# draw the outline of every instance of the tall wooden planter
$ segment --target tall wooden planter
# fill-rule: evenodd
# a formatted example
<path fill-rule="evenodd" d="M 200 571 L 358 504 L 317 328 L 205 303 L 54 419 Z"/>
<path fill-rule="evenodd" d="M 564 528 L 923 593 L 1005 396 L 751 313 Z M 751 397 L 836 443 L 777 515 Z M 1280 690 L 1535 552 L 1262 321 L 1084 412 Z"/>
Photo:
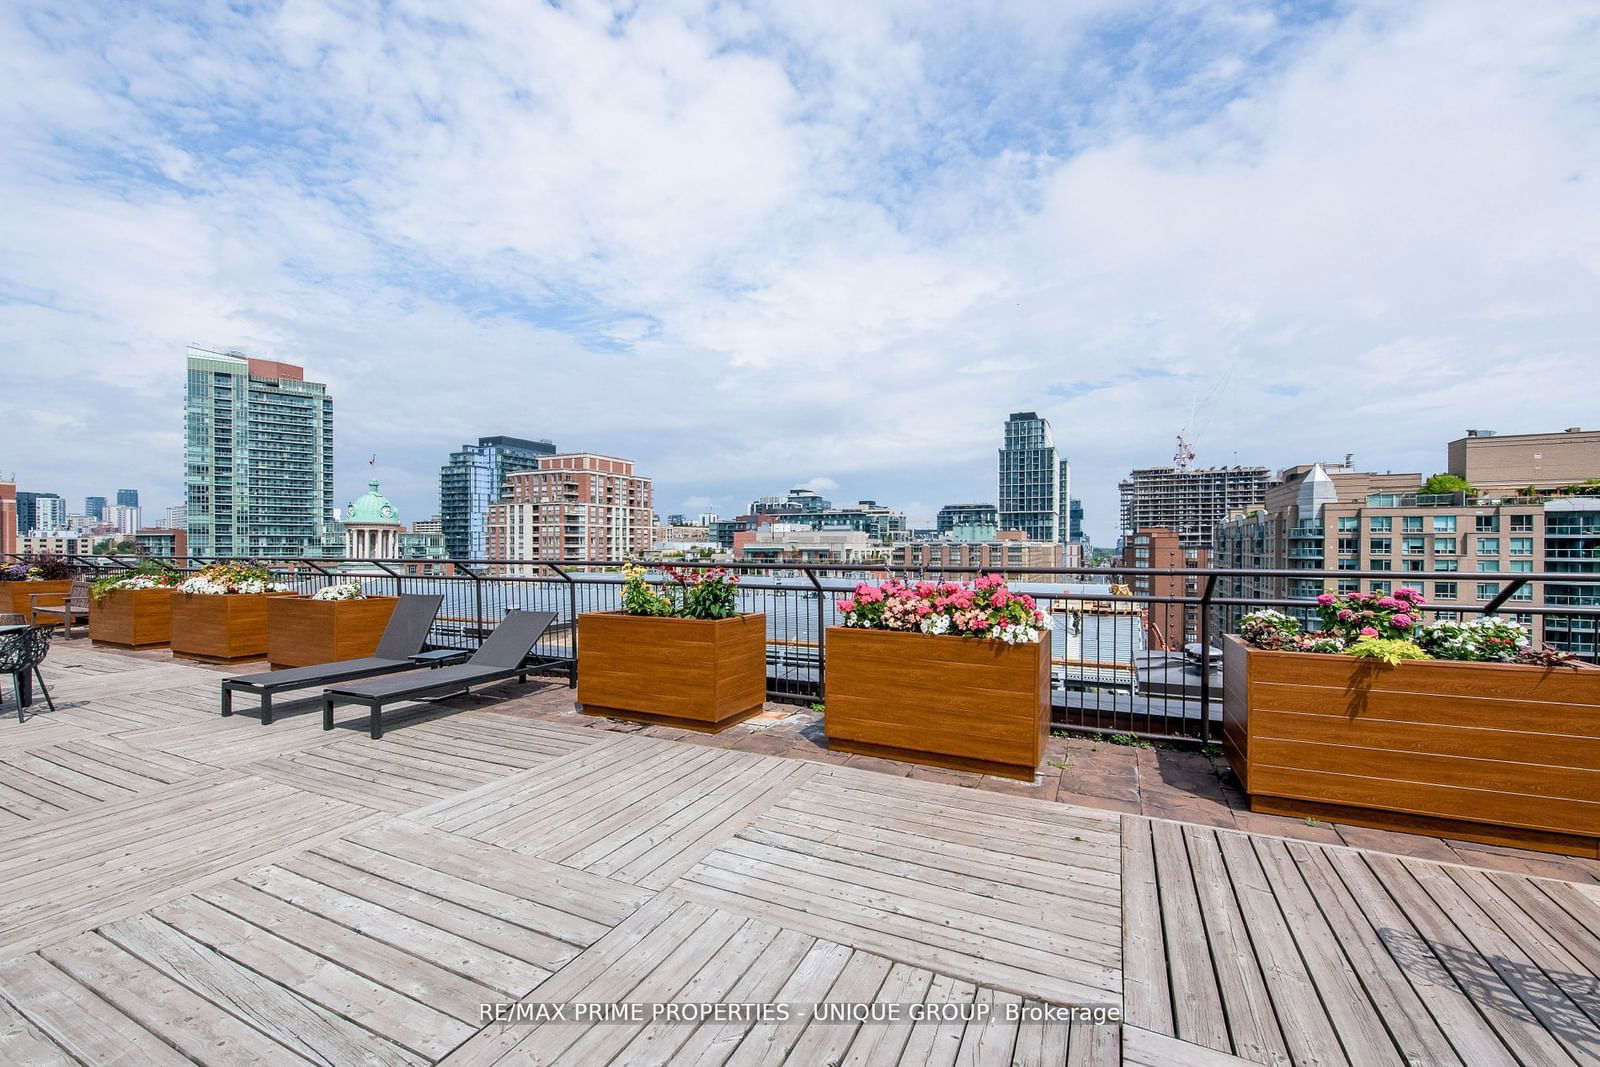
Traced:
<path fill-rule="evenodd" d="M 89 633 L 93 643 L 132 648 L 141 648 L 165 645 L 170 642 L 173 598 L 172 590 L 163 588 L 145 589 L 114 589 L 99 598 L 90 597 Z"/>
<path fill-rule="evenodd" d="M 577 704 L 584 713 L 674 726 L 706 732 L 720 731 L 761 711 L 766 695 L 766 620 L 763 614 L 748 614 L 720 620 L 645 617 L 614 613 L 587 613 L 578 617 L 578 669 Z"/>
<path fill-rule="evenodd" d="M 1344 656 L 1262 651 L 1230 636 L 1224 646 L 1224 750 L 1256 811 L 1379 827 L 1590 857 L 1600 856 L 1600 669 L 1443 661 L 1408 661 L 1392 667 Z"/>
<path fill-rule="evenodd" d="M 267 656 L 273 669 L 304 666 L 373 656 L 399 598 L 385 596 L 343 601 L 325 601 L 288 597 L 269 597 L 267 604 Z"/>
<path fill-rule="evenodd" d="M 171 596 L 171 628 L 170 645 L 173 655 L 223 662 L 264 657 L 267 652 L 267 605 L 269 600 L 282 598 L 272 594 L 241 594 L 203 595 L 174 592 Z"/>
<path fill-rule="evenodd" d="M 1050 719 L 1050 643 L 1008 645 L 1000 641 L 849 628 L 828 628 L 826 635 L 827 674 L 824 725 L 830 749 L 1032 781 L 1044 754 Z"/>
<path fill-rule="evenodd" d="M 0 611 L 21 614 L 29 624 L 33 622 L 31 597 L 50 594 L 47 604 L 59 604 L 64 602 L 72 584 L 71 579 L 41 581 L 14 581 L 0 582 Z"/>

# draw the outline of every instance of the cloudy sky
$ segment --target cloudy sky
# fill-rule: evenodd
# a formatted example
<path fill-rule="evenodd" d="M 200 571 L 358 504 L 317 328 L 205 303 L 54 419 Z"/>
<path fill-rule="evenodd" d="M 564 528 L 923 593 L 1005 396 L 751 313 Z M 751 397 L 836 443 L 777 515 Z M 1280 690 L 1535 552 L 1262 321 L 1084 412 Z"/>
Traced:
<path fill-rule="evenodd" d="M 0 47 L 10 87 L 0 95 L 0 474 L 74 499 L 136 485 L 155 509 L 181 500 L 182 356 L 188 342 L 302 363 L 335 394 L 340 501 L 360 491 L 369 454 L 406 519 L 436 510 L 438 464 L 461 442 L 491 433 L 552 437 L 561 447 L 630 456 L 656 480 L 659 511 L 738 511 L 753 496 L 811 483 L 842 501 L 871 496 L 926 519 L 942 502 L 993 499 L 1000 426 L 1009 410 L 1035 409 L 1051 418 L 1099 543 L 1115 536 L 1116 479 L 1133 466 L 1167 461 L 1183 428 L 1206 464 L 1285 464 L 1352 453 L 1365 468 L 1434 471 L 1465 427 L 1528 431 L 1600 422 L 1600 5 L 1591 0 L 1274 2 L 661 2 L 117 2 L 18 2 L 0 11 Z"/>

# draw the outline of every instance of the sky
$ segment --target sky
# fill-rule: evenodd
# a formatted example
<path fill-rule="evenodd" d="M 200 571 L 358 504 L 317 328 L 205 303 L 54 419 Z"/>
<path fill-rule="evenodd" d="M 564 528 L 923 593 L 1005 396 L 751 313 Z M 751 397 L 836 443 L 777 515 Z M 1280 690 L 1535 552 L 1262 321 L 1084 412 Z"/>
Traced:
<path fill-rule="evenodd" d="M 753 497 L 808 485 L 841 502 L 870 497 L 926 522 L 942 503 L 995 500 L 996 454 L 1007 413 L 1034 409 L 1050 419 L 1096 544 L 1116 538 L 1117 480 L 1133 467 L 1169 462 L 1182 431 L 1204 465 L 1295 463 L 1353 455 L 1362 469 L 1434 472 L 1467 427 L 1526 432 L 1600 424 L 1600 12 L 1594 0 L 1352 0 L 1348 2 L 719 2 L 138 2 L 12 3 L 0 6 L 0 134 L 0 476 L 70 499 L 138 486 L 150 511 L 181 501 L 183 350 L 190 343 L 301 364 L 335 396 L 337 494 L 342 505 L 375 473 L 407 521 L 436 511 L 438 466 L 463 442 L 502 432 L 630 458 L 655 481 L 658 512 L 739 514 Z"/>

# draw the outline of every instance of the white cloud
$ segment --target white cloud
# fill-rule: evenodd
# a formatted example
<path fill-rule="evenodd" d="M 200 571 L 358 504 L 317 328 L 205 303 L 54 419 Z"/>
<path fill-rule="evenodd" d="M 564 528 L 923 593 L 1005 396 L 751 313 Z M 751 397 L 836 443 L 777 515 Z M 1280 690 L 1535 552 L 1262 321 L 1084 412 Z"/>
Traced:
<path fill-rule="evenodd" d="M 9 460 L 25 486 L 76 496 L 139 483 L 153 507 L 178 498 L 182 349 L 191 340 L 304 362 L 337 396 L 341 501 L 359 490 L 370 451 L 385 460 L 384 487 L 409 516 L 431 511 L 444 453 L 478 434 L 517 433 L 637 458 L 668 501 L 706 498 L 725 508 L 802 483 L 892 503 L 991 498 L 1000 424 L 1008 411 L 1033 407 L 1051 416 L 1097 539 L 1112 535 L 1116 479 L 1132 465 L 1164 461 L 1180 426 L 1198 435 L 1201 462 L 1287 463 L 1350 452 L 1376 468 L 1436 470 L 1446 441 L 1470 424 L 1522 431 L 1593 421 L 1592 395 L 1566 384 L 1591 378 L 1600 320 L 1600 133 L 1596 25 L 1574 4 L 1356 3 L 1319 22 L 1270 5 L 988 5 L 941 12 L 906 4 L 706 5 L 683 0 L 613 20 L 611 4 L 398 6 L 368 11 L 299 1 L 254 19 L 217 6 L 186 20 L 127 5 L 14 6 L 0 18 L 0 50 L 29 91 L 0 102 L 8 153 L 0 162 L 0 344 L 10 384 L 0 397 Z"/>

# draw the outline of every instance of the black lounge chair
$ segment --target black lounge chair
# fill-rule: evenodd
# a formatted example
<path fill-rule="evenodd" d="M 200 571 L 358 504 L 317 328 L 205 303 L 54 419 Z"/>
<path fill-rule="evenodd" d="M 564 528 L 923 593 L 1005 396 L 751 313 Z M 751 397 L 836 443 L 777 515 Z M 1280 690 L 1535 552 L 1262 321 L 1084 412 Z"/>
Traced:
<path fill-rule="evenodd" d="M 319 688 L 342 681 L 419 668 L 410 658 L 421 652 L 443 598 L 441 594 L 408 594 L 400 596 L 373 656 L 229 678 L 221 683 L 221 716 L 232 716 L 232 695 L 236 691 L 259 695 L 261 702 L 261 720 L 264 725 L 272 723 L 272 698 L 275 693 L 300 689 Z"/>
<path fill-rule="evenodd" d="M 555 620 L 554 613 L 512 610 L 466 663 L 402 677 L 382 678 L 328 688 L 323 697 L 323 729 L 334 729 L 334 707 L 336 703 L 356 703 L 369 707 L 370 737 L 377 739 L 382 737 L 382 709 L 384 704 L 468 692 L 471 686 L 503 680 L 516 675 L 524 683 L 531 666 L 526 663 L 529 652 Z"/>

